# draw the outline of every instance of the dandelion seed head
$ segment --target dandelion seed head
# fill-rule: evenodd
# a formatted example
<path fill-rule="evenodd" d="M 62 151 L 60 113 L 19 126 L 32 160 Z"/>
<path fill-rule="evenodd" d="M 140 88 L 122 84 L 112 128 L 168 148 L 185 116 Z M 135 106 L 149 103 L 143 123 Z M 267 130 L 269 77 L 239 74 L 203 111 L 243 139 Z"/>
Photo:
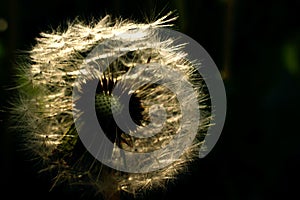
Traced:
<path fill-rule="evenodd" d="M 43 160 L 43 164 L 41 171 L 55 171 L 54 185 L 67 181 L 72 185 L 86 185 L 93 186 L 96 192 L 105 195 L 113 191 L 124 191 L 135 194 L 143 190 L 158 187 L 163 187 L 167 181 L 175 178 L 177 174 L 185 171 L 188 164 L 197 158 L 198 152 L 203 142 L 202 138 L 209 124 L 209 112 L 205 112 L 207 95 L 203 91 L 205 84 L 195 69 L 196 62 L 188 60 L 185 52 L 181 51 L 183 45 L 174 45 L 174 38 L 165 38 L 158 34 L 157 29 L 163 27 L 171 26 L 170 22 L 175 20 L 169 14 L 149 24 L 136 23 L 128 20 L 113 21 L 110 16 L 106 16 L 97 23 L 87 25 L 77 20 L 69 24 L 65 31 L 53 31 L 49 33 L 41 33 L 36 45 L 29 51 L 29 66 L 19 66 L 25 69 L 21 73 L 19 95 L 13 106 L 14 116 L 23 123 L 16 125 L 24 131 L 24 142 L 27 148 L 37 157 Z M 191 109 L 190 103 L 197 101 L 197 109 L 202 110 L 197 135 L 181 157 L 176 158 L 176 148 L 163 151 L 155 158 L 163 163 L 173 158 L 173 163 L 163 168 L 146 173 L 131 173 L 119 171 L 102 164 L 89 153 L 80 140 L 74 124 L 73 113 L 75 109 L 73 91 L 74 86 L 84 91 L 84 85 L 93 80 L 98 81 L 95 99 L 95 110 L 100 124 L 103 128 L 108 138 L 117 146 L 129 152 L 144 153 L 151 152 L 166 147 L 175 136 L 182 130 L 188 130 L 189 123 L 181 124 L 183 116 L 182 108 Z M 123 90 L 121 95 L 131 95 L 129 106 L 133 121 L 138 125 L 127 133 L 117 127 L 113 119 L 113 115 L 121 115 L 124 109 L 119 97 L 114 96 L 113 89 L 117 85 Z M 178 77 L 179 74 L 180 78 L 174 80 L 167 86 L 153 83 L 169 78 Z M 139 161 L 141 168 L 156 164 L 147 159 Z M 178 83 L 185 82 L 190 84 L 193 89 L 193 95 L 186 92 L 186 85 Z M 121 153 L 117 149 L 114 153 L 117 162 L 123 159 Z M 100 48 L 101 54 L 90 54 L 94 48 Z M 170 87 L 176 87 L 179 93 L 175 95 Z M 159 116 L 163 116 L 164 120 L 154 120 Z M 186 135 L 181 136 L 183 140 L 190 131 L 186 131 Z M 139 84 L 147 81 L 152 83 L 144 84 Z M 178 94 L 183 96 L 178 101 Z M 103 63 L 95 62 L 102 59 Z M 176 145 L 188 145 L 181 143 Z"/>

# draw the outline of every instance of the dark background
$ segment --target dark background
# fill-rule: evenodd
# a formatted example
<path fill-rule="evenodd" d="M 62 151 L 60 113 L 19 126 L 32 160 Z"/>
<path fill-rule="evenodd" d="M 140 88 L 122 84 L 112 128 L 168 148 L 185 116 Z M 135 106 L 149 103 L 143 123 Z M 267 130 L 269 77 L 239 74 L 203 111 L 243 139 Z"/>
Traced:
<path fill-rule="evenodd" d="M 222 73 L 227 93 L 228 107 L 226 122 L 220 139 L 211 153 L 203 159 L 196 162 L 191 168 L 191 173 L 180 176 L 174 185 L 167 185 L 167 191 L 148 192 L 143 199 L 204 199 L 255 200 L 280 198 L 284 199 L 299 198 L 300 163 L 299 130 L 300 71 L 299 60 L 300 45 L 299 11 L 300 7 L 298 1 L 262 1 L 210 0 L 188 1 L 181 0 L 163 1 L 80 0 L 53 0 L 49 1 L 33 0 L 0 0 L 0 7 L 0 117 L 1 130 L 0 139 L 0 198 L 13 199 L 17 198 L 42 199 L 56 199 L 60 198 L 77 199 L 77 194 L 71 194 L 59 189 L 49 193 L 49 185 L 47 181 L 38 177 L 30 164 L 26 162 L 22 153 L 16 149 L 18 142 L 17 137 L 7 130 L 7 100 L 13 95 L 6 88 L 10 87 L 16 67 L 14 63 L 17 50 L 29 50 L 35 39 L 41 31 L 47 31 L 79 16 L 87 21 L 93 17 L 98 18 L 107 14 L 118 17 L 128 18 L 143 22 L 146 15 L 150 19 L 163 10 L 164 14 L 171 10 L 176 10 L 180 17 L 175 23 L 175 28 L 198 41 L 209 53 Z"/>

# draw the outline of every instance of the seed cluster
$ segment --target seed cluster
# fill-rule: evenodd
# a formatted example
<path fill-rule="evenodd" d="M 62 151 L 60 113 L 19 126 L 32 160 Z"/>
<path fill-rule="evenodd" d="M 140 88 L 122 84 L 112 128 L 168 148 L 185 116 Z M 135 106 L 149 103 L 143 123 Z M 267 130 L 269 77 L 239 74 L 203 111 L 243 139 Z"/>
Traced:
<path fill-rule="evenodd" d="M 87 25 L 79 21 L 71 22 L 65 31 L 54 31 L 47 33 L 41 33 L 41 37 L 37 38 L 37 43 L 29 52 L 29 59 L 20 63 L 19 96 L 13 103 L 13 112 L 14 120 L 19 122 L 16 127 L 21 130 L 24 145 L 34 157 L 42 160 L 41 171 L 55 173 L 53 186 L 65 182 L 76 185 L 92 186 L 97 193 L 107 198 L 112 194 L 124 191 L 135 194 L 147 189 L 164 186 L 167 181 L 175 178 L 177 174 L 185 171 L 188 163 L 197 158 L 199 149 L 208 126 L 210 117 L 207 106 L 207 95 L 204 91 L 205 83 L 195 69 L 196 63 L 187 60 L 185 52 L 181 52 L 181 46 L 173 45 L 174 38 L 164 38 L 158 35 L 156 29 L 169 26 L 168 22 L 175 20 L 169 14 L 151 23 L 143 24 L 127 20 L 120 20 L 112 21 L 108 15 L 98 22 Z M 159 82 L 163 78 L 158 67 L 157 74 L 150 77 L 142 71 L 137 71 L 138 74 L 125 75 L 139 65 L 149 66 L 154 63 L 158 63 L 160 67 L 175 71 L 182 74 L 182 78 L 190 82 L 195 92 L 201 117 L 197 135 L 192 146 L 188 147 L 182 156 L 170 165 L 162 169 L 147 173 L 128 173 L 109 168 L 97 160 L 89 153 L 80 140 L 73 121 L 74 98 L 72 90 L 77 79 L 83 85 L 95 79 L 99 81 L 95 97 L 95 109 L 100 124 L 108 138 L 116 145 L 124 150 L 138 153 L 155 151 L 168 145 L 181 128 L 181 106 L 174 93 L 170 89 L 158 84 L 145 84 L 135 89 L 135 81 L 142 79 L 149 79 Z M 163 107 L 166 114 L 166 119 L 159 133 L 152 137 L 146 138 L 137 138 L 132 135 L 140 129 L 129 130 L 133 133 L 128 135 L 116 125 L 112 117 L 112 113 L 123 114 L 122 102 L 111 94 L 113 87 L 119 82 L 123 82 L 124 95 L 131 95 L 129 111 L 134 122 L 140 127 L 147 126 L 151 121 L 151 115 L 159 114 L 158 107 Z M 104 58 L 114 55 L 115 59 L 104 69 L 99 64 L 95 67 L 100 69 L 100 74 L 91 73 L 85 62 L 86 56 L 100 44 L 104 44 L 108 50 L 101 52 L 100 56 Z M 172 152 L 165 152 L 161 157 L 165 159 L 172 156 Z M 184 106 L 189 106 L 189 97 L 188 95 Z M 121 45 L 117 48 L 113 45 L 116 41 Z M 151 130 L 142 134 L 152 135 Z M 182 80 L 173 80 L 177 82 Z"/>

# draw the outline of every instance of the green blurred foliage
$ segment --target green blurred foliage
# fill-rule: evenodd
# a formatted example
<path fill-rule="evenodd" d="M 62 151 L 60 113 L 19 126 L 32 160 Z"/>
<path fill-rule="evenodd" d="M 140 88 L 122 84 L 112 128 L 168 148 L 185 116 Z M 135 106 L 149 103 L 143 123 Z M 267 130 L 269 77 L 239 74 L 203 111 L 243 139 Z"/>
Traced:
<path fill-rule="evenodd" d="M 283 62 L 286 67 L 287 71 L 293 75 L 298 75 L 300 71 L 299 67 L 299 46 L 297 46 L 297 43 L 287 43 L 283 45 L 282 52 Z"/>

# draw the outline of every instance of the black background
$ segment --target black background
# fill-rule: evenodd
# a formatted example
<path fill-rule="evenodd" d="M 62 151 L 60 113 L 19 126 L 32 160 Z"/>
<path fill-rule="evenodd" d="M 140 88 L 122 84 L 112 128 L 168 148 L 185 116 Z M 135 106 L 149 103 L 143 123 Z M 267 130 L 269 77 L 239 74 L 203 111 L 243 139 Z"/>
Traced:
<path fill-rule="evenodd" d="M 299 132 L 300 69 L 299 62 L 300 30 L 297 18 L 300 7 L 298 1 L 263 1 L 209 0 L 190 1 L 176 0 L 172 1 L 94 0 L 54 0 L 48 1 L 26 0 L 0 0 L 0 17 L 8 21 L 8 28 L 0 32 L 0 98 L 1 127 L 0 144 L 0 191 L 1 199 L 27 198 L 32 199 L 56 199 L 61 198 L 78 199 L 79 194 L 66 192 L 59 188 L 50 193 L 48 180 L 38 177 L 33 167 L 26 160 L 22 152 L 18 151 L 18 139 L 14 134 L 8 131 L 6 106 L 8 106 L 7 100 L 13 94 L 5 88 L 9 88 L 16 68 L 14 63 L 17 50 L 27 50 L 35 43 L 35 39 L 41 31 L 47 31 L 77 17 L 87 20 L 110 14 L 114 17 L 128 18 L 143 22 L 146 16 L 151 19 L 162 10 L 165 14 L 170 10 L 176 10 L 180 18 L 175 23 L 175 28 L 193 38 L 207 50 L 223 75 L 227 94 L 227 116 L 223 132 L 220 139 L 211 153 L 191 166 L 189 174 L 182 174 L 173 185 L 166 185 L 167 190 L 147 193 L 143 199 L 207 199 L 254 200 L 279 198 L 289 199 L 294 195 L 299 198 L 300 163 Z"/>

